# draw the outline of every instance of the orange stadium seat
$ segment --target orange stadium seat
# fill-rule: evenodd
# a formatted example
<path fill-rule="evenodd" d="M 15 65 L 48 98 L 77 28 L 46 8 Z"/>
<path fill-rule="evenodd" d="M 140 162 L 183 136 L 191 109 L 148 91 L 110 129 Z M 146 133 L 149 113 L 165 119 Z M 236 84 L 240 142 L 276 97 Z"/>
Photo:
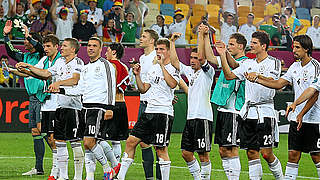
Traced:
<path fill-rule="evenodd" d="M 174 20 L 172 16 L 165 16 L 165 24 L 170 24 L 174 22 Z"/>
<path fill-rule="evenodd" d="M 248 6 L 238 6 L 238 16 L 241 17 L 247 17 L 247 16 L 250 12 L 250 7 Z"/>
<path fill-rule="evenodd" d="M 247 23 L 247 17 L 239 17 L 239 21 L 238 19 L 239 26 L 240 26 Z"/>
<path fill-rule="evenodd" d="M 196 26 L 201 20 L 201 16 L 191 16 L 190 19 L 191 26 L 192 28 Z"/>
<path fill-rule="evenodd" d="M 202 16 L 206 15 L 206 11 L 204 6 L 200 4 L 195 4 L 192 6 L 192 10 L 193 16 Z"/>
<path fill-rule="evenodd" d="M 215 4 L 220 6 L 221 3 L 220 0 L 209 0 L 209 4 Z"/>
<path fill-rule="evenodd" d="M 219 13 L 220 6 L 213 4 L 208 4 L 206 7 L 207 12 L 209 16 L 211 16 L 218 17 L 218 13 Z"/>
<path fill-rule="evenodd" d="M 219 21 L 218 23 L 218 18 L 217 17 L 209 16 L 208 21 L 209 24 L 215 28 L 218 29 L 220 28 Z"/>
<path fill-rule="evenodd" d="M 254 17 L 263 18 L 264 16 L 264 7 L 258 6 L 253 6 L 252 9 L 252 13 L 256 16 Z"/>

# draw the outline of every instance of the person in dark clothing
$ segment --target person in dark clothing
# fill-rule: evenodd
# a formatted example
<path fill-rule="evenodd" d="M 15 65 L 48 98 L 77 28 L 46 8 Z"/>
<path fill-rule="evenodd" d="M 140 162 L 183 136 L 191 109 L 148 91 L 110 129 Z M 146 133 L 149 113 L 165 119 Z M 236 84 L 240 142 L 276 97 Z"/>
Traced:
<path fill-rule="evenodd" d="M 72 37 L 73 37 L 79 40 L 83 41 L 87 41 L 93 36 L 97 36 L 97 34 L 96 30 L 92 22 L 87 21 L 87 17 L 89 12 L 88 10 L 81 10 L 80 13 L 80 21 L 74 25 L 72 33 Z"/>

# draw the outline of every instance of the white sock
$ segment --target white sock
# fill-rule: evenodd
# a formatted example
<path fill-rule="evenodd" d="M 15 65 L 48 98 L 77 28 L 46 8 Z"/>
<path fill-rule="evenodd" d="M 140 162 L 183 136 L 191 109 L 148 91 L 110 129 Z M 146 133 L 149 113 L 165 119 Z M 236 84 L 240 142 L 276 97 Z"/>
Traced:
<path fill-rule="evenodd" d="M 111 167 L 113 167 L 117 166 L 119 162 L 117 160 L 110 145 L 105 141 L 100 141 L 99 143 L 103 149 L 105 154 L 107 158 L 111 163 Z"/>
<path fill-rule="evenodd" d="M 209 159 L 209 162 L 201 162 L 201 170 L 200 174 L 201 176 L 201 180 L 210 180 L 211 172 L 211 162 Z"/>
<path fill-rule="evenodd" d="M 164 161 L 163 159 L 159 157 L 159 162 L 161 174 L 162 180 L 169 180 L 170 178 L 170 167 L 171 161 Z"/>
<path fill-rule="evenodd" d="M 224 171 L 228 179 L 229 179 L 229 170 L 230 172 L 229 166 L 229 162 L 228 158 L 222 158 L 222 165 L 224 169 Z"/>
<path fill-rule="evenodd" d="M 94 180 L 94 174 L 96 167 L 96 162 L 95 162 L 96 160 L 94 154 L 89 150 L 85 150 L 85 160 L 86 176 L 86 180 Z"/>
<path fill-rule="evenodd" d="M 68 160 L 69 158 L 67 146 L 66 142 L 56 142 L 57 152 L 57 163 L 59 170 L 59 174 L 60 172 L 59 178 L 68 179 Z"/>
<path fill-rule="evenodd" d="M 58 174 L 59 170 L 57 164 L 57 149 L 52 149 L 52 159 L 53 157 L 52 167 L 51 171 L 50 176 L 54 176 L 55 179 L 57 179 Z"/>
<path fill-rule="evenodd" d="M 229 180 L 239 180 L 241 168 L 240 160 L 238 156 L 230 158 L 229 157 L 228 161 L 231 166 L 229 168 L 230 172 L 229 170 Z"/>
<path fill-rule="evenodd" d="M 316 167 L 318 176 L 320 179 L 320 162 L 314 165 L 316 165 Z"/>
<path fill-rule="evenodd" d="M 274 176 L 276 180 L 282 180 L 283 178 L 283 173 L 281 165 L 281 163 L 277 157 L 275 155 L 275 159 L 272 163 L 268 163 L 270 171 L 271 171 Z"/>
<path fill-rule="evenodd" d="M 120 141 L 112 141 L 112 147 L 114 155 L 116 158 L 118 162 L 120 162 L 121 154 L 122 153 L 121 150 L 121 145 Z"/>
<path fill-rule="evenodd" d="M 251 160 L 247 163 L 249 163 L 249 179 L 252 180 L 261 180 L 262 176 L 262 168 L 260 159 L 254 159 L 256 160 Z"/>
<path fill-rule="evenodd" d="M 74 165 L 75 171 L 74 180 L 82 180 L 83 169 L 84 161 L 84 154 L 81 145 L 81 143 L 77 142 L 72 142 L 71 145 L 73 151 L 74 161 Z"/>
<path fill-rule="evenodd" d="M 128 158 L 128 156 L 126 152 L 125 151 L 121 160 L 121 166 L 117 177 L 118 177 L 119 180 L 124 180 L 127 172 L 130 166 L 133 162 L 134 160 L 132 158 Z"/>
<path fill-rule="evenodd" d="M 104 172 L 108 172 L 111 171 L 111 167 L 110 169 L 108 162 L 107 163 L 107 159 L 102 148 L 99 144 L 96 144 L 91 150 L 95 156 L 95 157 L 101 164 L 103 168 Z"/>
<path fill-rule="evenodd" d="M 187 162 L 188 167 L 191 174 L 194 178 L 194 180 L 201 180 L 200 177 L 200 167 L 198 162 L 195 158 L 193 161 L 189 162 Z"/>
<path fill-rule="evenodd" d="M 284 179 L 287 180 L 295 180 L 298 174 L 298 172 L 299 164 L 288 162 L 287 163 L 286 168 L 285 175 Z"/>

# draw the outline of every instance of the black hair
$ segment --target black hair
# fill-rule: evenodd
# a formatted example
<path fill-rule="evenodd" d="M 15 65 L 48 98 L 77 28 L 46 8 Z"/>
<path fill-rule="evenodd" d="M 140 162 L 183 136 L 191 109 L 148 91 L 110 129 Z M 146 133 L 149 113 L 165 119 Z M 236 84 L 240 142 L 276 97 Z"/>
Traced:
<path fill-rule="evenodd" d="M 121 43 L 113 42 L 113 43 L 109 45 L 109 46 L 111 50 L 115 50 L 116 52 L 116 58 L 120 60 L 123 56 L 124 52 L 124 48 L 122 44 Z"/>
<path fill-rule="evenodd" d="M 244 35 L 240 33 L 235 33 L 230 36 L 230 39 L 233 38 L 234 38 L 238 44 L 242 44 L 243 46 L 243 51 L 246 47 L 247 43 L 247 41 Z"/>
<path fill-rule="evenodd" d="M 288 10 L 290 14 L 291 16 L 293 12 L 293 9 L 290 7 L 286 7 L 285 10 Z"/>
<path fill-rule="evenodd" d="M 4 59 L 4 58 L 9 60 L 9 57 L 6 55 L 2 55 L 0 58 L 0 60 Z"/>
<path fill-rule="evenodd" d="M 295 36 L 293 39 L 293 41 L 299 42 L 303 49 L 307 50 L 307 54 L 310 56 L 311 56 L 313 47 L 313 43 L 311 38 L 307 35 L 297 35 L 299 36 Z"/>
<path fill-rule="evenodd" d="M 30 33 L 31 37 L 35 40 L 39 42 L 41 45 L 42 43 L 42 36 L 38 33 Z"/>
<path fill-rule="evenodd" d="M 270 40 L 268 34 L 264 32 L 260 31 L 257 31 L 252 34 L 252 38 L 254 38 L 258 39 L 261 45 L 264 45 L 265 43 L 266 47 L 265 50 L 267 51 L 269 46 Z"/>

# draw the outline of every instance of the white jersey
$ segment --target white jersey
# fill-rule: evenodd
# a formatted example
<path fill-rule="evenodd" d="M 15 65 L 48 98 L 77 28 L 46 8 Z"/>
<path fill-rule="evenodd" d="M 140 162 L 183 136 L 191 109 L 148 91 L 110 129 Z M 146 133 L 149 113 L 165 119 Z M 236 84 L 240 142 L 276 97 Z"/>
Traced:
<path fill-rule="evenodd" d="M 257 31 L 257 28 L 253 25 L 249 26 L 248 24 L 242 24 L 244 25 L 240 26 L 239 31 L 241 33 L 244 35 L 247 41 L 247 45 L 250 45 L 251 37 L 252 39 L 252 34 Z"/>
<path fill-rule="evenodd" d="M 66 38 L 72 38 L 72 32 L 74 21 L 71 19 L 62 20 L 61 18 L 57 18 L 54 22 L 56 25 L 56 35 L 60 40 L 64 40 Z"/>
<path fill-rule="evenodd" d="M 319 26 L 318 28 L 313 27 L 315 26 L 310 26 L 312 27 L 309 27 L 306 33 L 306 35 L 307 35 L 312 39 L 313 45 L 314 47 L 319 48 L 320 48 L 320 30 Z"/>
<path fill-rule="evenodd" d="M 107 105 L 115 105 L 116 85 L 116 74 L 115 69 L 111 63 L 104 58 L 100 57 L 99 59 L 92 63 L 90 62 L 84 66 L 81 76 L 81 86 L 83 93 L 83 103 L 95 103 Z"/>
<path fill-rule="evenodd" d="M 154 24 L 150 26 L 150 30 L 151 29 L 155 30 L 158 34 L 160 38 L 166 38 L 169 34 L 169 30 L 167 26 L 165 25 L 162 27 L 161 27 L 157 24 Z M 163 28 L 163 30 L 164 36 L 161 35 L 162 28 Z"/>
<path fill-rule="evenodd" d="M 148 113 L 161 113 L 173 116 L 173 108 L 172 101 L 174 97 L 174 89 L 171 89 L 168 85 L 164 78 L 162 70 L 159 64 L 154 64 L 156 65 L 153 65 L 148 73 L 148 77 L 145 83 L 147 83 L 151 85 L 151 87 L 147 90 L 151 92 L 148 98 L 148 103 L 145 112 Z M 177 82 L 178 83 L 180 78 L 178 72 L 171 64 L 166 64 L 165 68 L 168 72 Z"/>
<path fill-rule="evenodd" d="M 42 103 L 41 104 L 41 111 L 56 111 L 58 105 L 57 102 L 57 94 L 53 93 L 50 94 L 50 95 L 46 97 L 47 99 Z M 39 60 L 39 62 L 34 66 L 40 69 L 44 69 L 45 61 L 49 61 L 49 67 L 53 66 L 52 65 L 52 62 L 47 59 L 48 57 L 49 56 L 45 56 Z M 49 85 L 46 80 L 43 80 L 45 85 L 44 88 L 44 92 L 48 90 L 47 89 Z M 51 82 L 53 83 L 56 82 L 56 76 L 52 76 L 51 78 Z"/>
<path fill-rule="evenodd" d="M 188 120 L 195 119 L 204 119 L 208 120 L 213 121 L 213 114 L 211 105 L 210 100 L 211 88 L 213 81 L 215 72 L 212 66 L 210 65 L 206 62 L 202 67 L 201 69 L 196 72 L 190 67 L 192 66 L 187 66 L 181 63 L 180 64 L 180 73 L 185 75 L 187 78 L 189 82 L 188 95 L 188 109 L 187 118 Z"/>
<path fill-rule="evenodd" d="M 56 76 L 56 81 L 60 81 L 72 78 L 74 73 L 81 74 L 84 64 L 82 60 L 80 58 L 76 57 L 67 63 L 66 64 L 66 59 L 63 57 L 58 58 L 55 63 L 52 67 L 48 68 L 48 71 L 53 75 L 51 76 Z M 80 110 L 82 109 L 81 94 L 82 94 L 81 89 L 79 85 L 75 85 L 73 86 L 61 86 L 63 87 L 60 87 L 65 89 L 65 95 L 61 94 L 58 94 L 58 107 L 61 108 L 68 108 Z"/>
<path fill-rule="evenodd" d="M 257 119 L 261 120 L 265 117 L 275 118 L 273 99 L 275 95 L 275 89 L 268 88 L 259 84 L 248 81 L 245 77 L 244 73 L 256 72 L 266 77 L 270 77 L 276 80 L 279 79 L 281 71 L 281 61 L 271 56 L 269 56 L 259 63 L 254 59 L 248 59 L 239 64 L 239 67 L 231 71 L 241 80 L 245 80 L 245 103 L 240 112 L 241 117 L 251 119 Z M 250 108 L 250 104 L 252 105 Z"/>
<path fill-rule="evenodd" d="M 293 86 L 294 91 L 295 95 L 295 100 L 311 85 L 315 78 L 319 75 L 320 71 L 320 64 L 317 60 L 313 59 L 309 62 L 309 63 L 302 67 L 300 62 L 295 62 L 291 65 L 286 74 L 284 74 L 281 78 L 286 80 L 292 84 Z M 308 123 L 320 123 L 320 99 L 317 100 L 317 101 L 311 109 L 305 114 L 303 118 L 303 122 Z M 304 102 L 296 107 L 296 109 L 294 112 L 290 112 L 288 119 L 290 121 L 296 121 L 296 117 L 302 110 L 306 103 L 307 102 Z M 311 118 L 311 112 L 312 114 L 316 113 L 317 115 L 315 119 L 315 117 Z"/>
<path fill-rule="evenodd" d="M 188 20 L 186 18 L 184 19 L 179 23 L 175 23 L 177 22 L 172 23 L 169 27 L 169 31 L 171 35 L 172 33 L 177 32 L 182 33 L 180 37 L 181 38 L 179 38 L 174 42 L 179 45 L 182 44 L 186 44 L 186 37 L 185 39 L 186 28 Z"/>
<path fill-rule="evenodd" d="M 226 44 L 228 44 L 229 39 L 231 35 L 237 32 L 237 27 L 233 25 L 229 26 L 227 23 L 223 22 L 221 28 L 221 38 L 220 36 L 221 41 L 222 41 Z"/>
<path fill-rule="evenodd" d="M 146 81 L 148 78 L 148 72 L 151 68 L 153 65 L 153 61 L 156 56 L 156 52 L 154 49 L 150 54 L 146 55 L 144 54 L 140 57 L 139 62 L 140 62 L 141 70 L 140 75 L 142 82 L 146 82 Z M 150 93 L 148 90 L 145 94 L 140 94 L 140 101 L 147 101 Z"/>
<path fill-rule="evenodd" d="M 87 20 L 87 21 L 92 22 L 95 26 L 95 24 L 99 24 L 99 22 L 104 20 L 103 12 L 101 8 L 95 8 L 95 10 L 93 11 L 89 9 L 89 14 Z M 103 30 L 102 25 L 101 25 L 96 28 L 97 34 L 99 36 L 103 36 Z"/>

